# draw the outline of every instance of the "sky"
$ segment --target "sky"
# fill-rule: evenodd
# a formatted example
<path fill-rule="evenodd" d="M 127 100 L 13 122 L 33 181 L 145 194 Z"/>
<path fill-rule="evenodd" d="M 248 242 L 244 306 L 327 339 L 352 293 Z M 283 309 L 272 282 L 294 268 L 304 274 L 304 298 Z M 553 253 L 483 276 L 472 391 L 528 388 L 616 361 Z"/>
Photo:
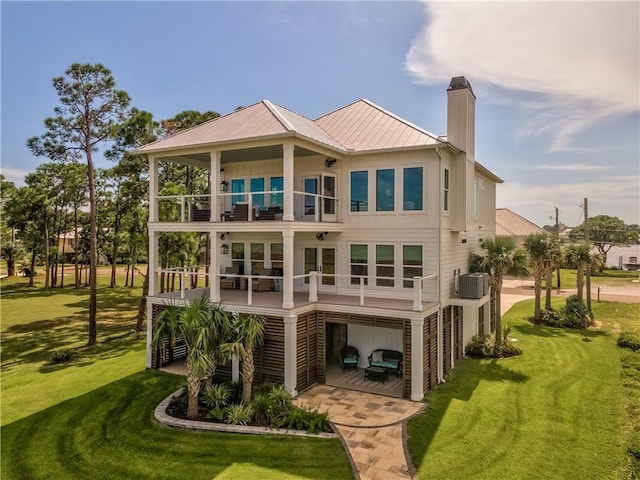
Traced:
<path fill-rule="evenodd" d="M 26 147 L 27 138 L 44 134 L 44 119 L 52 114 L 58 100 L 51 81 L 74 63 L 101 63 L 112 71 L 118 88 L 128 92 L 135 107 L 149 111 L 159 121 L 187 109 L 224 113 L 267 99 L 312 119 L 364 97 L 433 133 L 446 135 L 446 89 L 452 76 L 466 75 L 476 95 L 476 159 L 505 181 L 497 188 L 497 207 L 508 208 L 541 226 L 553 223 L 557 206 L 560 221 L 570 226 L 583 222 L 583 198 L 588 198 L 589 215 L 615 215 L 629 223 L 640 224 L 640 3 L 636 2 L 237 2 L 14 2 L 1 1 L 1 174 L 18 184 L 45 159 L 34 157 Z M 100 159 L 97 166 L 108 167 L 110 162 Z"/>

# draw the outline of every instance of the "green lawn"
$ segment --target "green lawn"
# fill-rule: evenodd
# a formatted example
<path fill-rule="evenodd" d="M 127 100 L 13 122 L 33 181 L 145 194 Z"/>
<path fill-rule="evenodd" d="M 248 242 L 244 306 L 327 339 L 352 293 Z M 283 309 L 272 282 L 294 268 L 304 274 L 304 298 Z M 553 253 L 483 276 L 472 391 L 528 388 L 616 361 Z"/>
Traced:
<path fill-rule="evenodd" d="M 352 479 L 351 466 L 339 440 L 307 439 L 270 436 L 255 436 L 183 431 L 160 426 L 151 418 L 154 407 L 184 382 L 183 378 L 144 369 L 145 343 L 130 333 L 134 326 L 140 290 L 121 287 L 113 289 L 106 287 L 108 277 L 99 277 L 98 323 L 99 345 L 86 349 L 88 298 L 88 289 L 75 290 L 70 287 L 46 292 L 40 288 L 26 289 L 27 279 L 2 279 L 2 353 L 1 412 L 2 434 L 1 455 L 2 479 L 134 479 L 141 478 L 238 479 L 253 478 L 276 479 Z M 79 358 L 67 366 L 47 366 L 50 351 L 69 347 L 78 352 Z"/>
<path fill-rule="evenodd" d="M 639 279 L 640 272 L 613 270 L 604 270 L 603 272 L 592 274 L 591 281 L 593 285 L 626 286 L 635 284 L 632 282 Z M 561 269 L 560 282 L 561 280 L 561 288 L 564 290 L 576 288 L 576 269 Z M 553 286 L 557 288 L 557 277 L 554 273 L 553 280 Z"/>
<path fill-rule="evenodd" d="M 524 352 L 521 357 L 489 361 L 464 360 L 448 381 L 427 398 L 428 407 L 425 414 L 411 421 L 408 429 L 410 454 L 422 479 L 619 479 L 630 478 L 627 447 L 635 419 L 629 410 L 632 396 L 638 394 L 623 386 L 621 358 L 629 354 L 616 346 L 617 330 L 637 327 L 638 305 L 610 303 L 594 304 L 596 319 L 602 324 L 600 329 L 581 332 L 535 326 L 524 320 L 533 312 L 532 300 L 515 305 L 502 320 L 514 327 L 513 335 Z"/>

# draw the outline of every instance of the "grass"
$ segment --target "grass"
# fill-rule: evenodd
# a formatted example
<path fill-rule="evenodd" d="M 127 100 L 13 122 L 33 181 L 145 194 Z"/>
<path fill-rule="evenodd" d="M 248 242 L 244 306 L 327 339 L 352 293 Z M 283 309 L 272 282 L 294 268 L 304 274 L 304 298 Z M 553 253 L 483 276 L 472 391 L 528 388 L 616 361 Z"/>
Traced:
<path fill-rule="evenodd" d="M 634 285 L 633 280 L 637 281 L 640 274 L 639 272 L 616 270 L 605 270 L 600 273 L 592 273 L 591 279 L 592 285 L 625 286 Z M 576 269 L 561 269 L 560 282 L 561 280 L 561 288 L 564 290 L 576 288 Z M 553 280 L 553 286 L 557 288 L 557 277 L 554 273 Z"/>
<path fill-rule="evenodd" d="M 110 479 L 161 478 L 218 479 L 264 478 L 269 479 L 335 479 L 352 478 L 351 466 L 339 440 L 309 439 L 240 435 L 184 431 L 160 426 L 151 418 L 154 407 L 184 382 L 184 378 L 153 371 L 145 372 L 145 342 L 130 333 L 134 327 L 140 288 L 107 288 L 108 276 L 99 276 L 98 312 L 98 345 L 86 348 L 87 332 L 88 290 L 68 288 L 44 291 L 38 282 L 35 288 L 26 288 L 27 279 L 16 278 L 2 280 L 2 382 L 0 392 L 2 396 L 1 422 L 2 426 L 1 462 L 3 479 L 95 478 Z M 71 347 L 78 355 L 78 359 L 66 365 L 47 365 L 50 351 Z"/>
<path fill-rule="evenodd" d="M 411 421 L 408 429 L 410 454 L 421 478 L 474 479 L 603 479 L 623 479 L 631 477 L 630 457 L 627 452 L 632 430 L 640 426 L 631 413 L 640 413 L 636 400 L 635 411 L 631 404 L 633 395 L 638 393 L 626 385 L 622 377 L 624 352 L 616 346 L 617 332 L 631 326 L 637 329 L 638 305 L 611 303 L 594 304 L 595 315 L 601 326 L 599 330 L 569 331 L 532 325 L 526 319 L 532 312 L 532 300 L 516 304 L 504 317 L 503 323 L 510 323 L 524 355 L 516 358 L 501 360 L 464 360 L 446 383 L 438 387 L 427 399 L 429 405 L 425 414 Z M 556 299 L 560 306 L 564 299 Z"/>

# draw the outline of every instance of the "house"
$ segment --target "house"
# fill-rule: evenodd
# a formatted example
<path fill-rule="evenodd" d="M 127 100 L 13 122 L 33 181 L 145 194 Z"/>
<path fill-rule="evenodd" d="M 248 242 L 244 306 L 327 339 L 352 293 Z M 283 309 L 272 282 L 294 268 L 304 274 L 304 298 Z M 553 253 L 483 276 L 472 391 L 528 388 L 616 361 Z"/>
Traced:
<path fill-rule="evenodd" d="M 349 345 L 359 349 L 359 368 L 368 366 L 367 356 L 379 348 L 403 354 L 396 395 L 417 401 L 438 384 L 464 354 L 464 346 L 474 335 L 492 330 L 491 296 L 482 288 L 458 295 L 458 287 L 466 280 L 470 253 L 478 251 L 483 238 L 495 235 L 495 188 L 503 181 L 475 160 L 475 96 L 466 77 L 453 77 L 448 88 L 448 135 L 438 137 L 364 98 L 312 120 L 265 100 L 135 150 L 148 156 L 150 165 L 149 263 L 150 267 L 147 338 L 150 343 L 153 319 L 168 301 L 181 302 L 203 294 L 233 311 L 262 314 L 267 318 L 265 342 L 256 356 L 256 379 L 281 382 L 292 395 L 318 383 L 329 383 L 338 363 L 342 346 Z M 207 268 L 159 269 L 159 236 L 164 232 L 198 232 L 210 238 Z M 208 169 L 210 191 L 203 195 L 159 196 L 158 162 L 178 162 Z M 163 274 L 181 277 L 180 291 L 160 293 L 159 280 Z M 181 355 L 178 347 L 158 356 L 148 348 L 148 369 Z M 237 380 L 238 366 L 236 361 L 218 371 Z M 175 206 L 170 218 L 160 206 L 168 202 Z M 188 278 L 205 276 L 195 289 Z"/>
<path fill-rule="evenodd" d="M 496 232 L 495 233 L 496 237 L 507 237 L 512 238 L 516 246 L 521 246 L 529 235 L 534 234 L 544 234 L 545 230 L 507 208 L 498 208 L 495 213 L 496 218 L 495 221 Z"/>

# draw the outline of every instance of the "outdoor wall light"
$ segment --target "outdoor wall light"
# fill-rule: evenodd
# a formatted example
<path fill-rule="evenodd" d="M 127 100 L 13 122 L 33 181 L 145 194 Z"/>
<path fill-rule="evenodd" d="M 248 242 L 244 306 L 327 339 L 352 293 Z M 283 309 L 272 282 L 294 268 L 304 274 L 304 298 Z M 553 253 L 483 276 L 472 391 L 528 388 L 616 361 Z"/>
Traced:
<path fill-rule="evenodd" d="M 224 180 L 220 183 L 220 191 L 224 193 L 226 193 L 228 190 L 228 182 Z"/>
<path fill-rule="evenodd" d="M 222 244 L 221 246 L 221 250 L 220 250 L 222 255 L 227 255 L 229 251 L 229 248 L 227 244 Z"/>
<path fill-rule="evenodd" d="M 317 240 L 322 241 L 323 241 L 328 234 L 328 232 L 319 232 L 321 233 L 317 233 L 316 236 Z"/>
<path fill-rule="evenodd" d="M 331 168 L 337 161 L 337 159 L 330 157 L 329 157 L 325 159 L 324 163 L 327 168 Z"/>
<path fill-rule="evenodd" d="M 219 238 L 221 239 L 219 240 L 225 240 L 226 236 L 227 236 L 231 233 L 227 232 L 223 232 L 225 233 L 221 233 Z"/>

